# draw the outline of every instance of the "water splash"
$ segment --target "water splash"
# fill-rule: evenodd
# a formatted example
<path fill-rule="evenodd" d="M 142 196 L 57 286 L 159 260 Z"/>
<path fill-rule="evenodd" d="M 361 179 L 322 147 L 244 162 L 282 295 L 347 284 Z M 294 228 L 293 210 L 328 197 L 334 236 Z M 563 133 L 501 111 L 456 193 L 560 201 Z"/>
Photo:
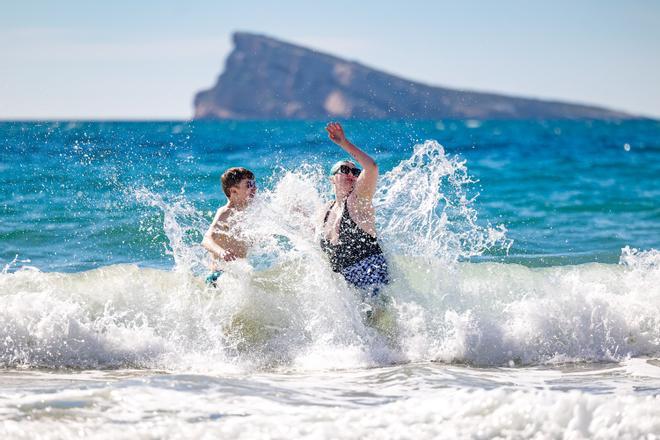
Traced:
<path fill-rule="evenodd" d="M 506 228 L 502 225 L 494 226 L 479 226 L 477 219 L 477 212 L 473 205 L 477 196 L 469 197 L 468 192 L 475 181 L 469 176 L 465 161 L 456 156 L 450 157 L 438 142 L 430 140 L 415 146 L 412 156 L 398 165 L 382 177 L 374 202 L 378 215 L 378 230 L 393 254 L 429 258 L 439 258 L 448 263 L 479 255 L 497 246 L 507 251 L 512 242 L 506 238 Z"/>
<path fill-rule="evenodd" d="M 644 251 L 627 246 L 622 249 L 619 264 L 635 269 L 639 270 L 656 271 L 660 271 L 660 251 L 653 249 L 646 251 Z"/>
<path fill-rule="evenodd" d="M 166 200 L 164 196 L 143 187 L 138 188 L 128 188 L 124 191 L 127 197 L 147 206 L 156 208 L 163 214 L 163 230 L 167 238 L 168 246 L 165 250 L 165 254 L 173 256 L 175 263 L 174 270 L 183 272 L 188 271 L 199 274 L 204 272 L 208 263 L 205 250 L 199 244 L 204 233 L 208 227 L 209 219 L 181 194 L 170 197 Z M 144 233 L 154 232 L 145 229 Z"/>
<path fill-rule="evenodd" d="M 468 195 L 475 181 L 470 177 L 465 162 L 458 157 L 449 157 L 437 141 L 429 141 L 414 146 L 412 156 L 381 177 L 374 200 L 379 236 L 387 253 L 391 255 L 440 259 L 446 264 L 482 254 L 495 247 L 507 252 L 512 240 L 507 239 L 504 225 L 480 225 L 475 207 L 476 196 Z M 318 242 L 323 211 L 329 199 L 329 184 L 325 173 L 319 165 L 303 164 L 294 171 L 277 168 L 270 177 L 268 188 L 260 190 L 250 208 L 236 220 L 241 224 L 240 232 L 251 244 L 251 263 L 262 268 L 301 252 L 307 255 L 318 255 Z M 169 241 L 169 251 L 175 260 L 177 268 L 197 268 L 198 272 L 207 265 L 206 253 L 198 244 L 210 221 L 180 194 L 165 200 L 163 196 L 143 188 L 129 190 L 128 194 L 142 203 L 158 208 L 163 214 L 163 229 Z"/>

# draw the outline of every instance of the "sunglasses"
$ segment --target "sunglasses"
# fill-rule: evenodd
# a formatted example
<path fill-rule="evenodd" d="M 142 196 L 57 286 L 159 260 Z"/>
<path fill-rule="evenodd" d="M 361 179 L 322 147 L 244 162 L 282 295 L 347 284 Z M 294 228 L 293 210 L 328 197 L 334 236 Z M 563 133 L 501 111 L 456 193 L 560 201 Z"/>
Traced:
<path fill-rule="evenodd" d="M 347 165 L 341 165 L 333 174 L 341 173 L 346 175 L 351 174 L 356 177 L 360 176 L 361 170 L 357 168 L 353 168 Z"/>

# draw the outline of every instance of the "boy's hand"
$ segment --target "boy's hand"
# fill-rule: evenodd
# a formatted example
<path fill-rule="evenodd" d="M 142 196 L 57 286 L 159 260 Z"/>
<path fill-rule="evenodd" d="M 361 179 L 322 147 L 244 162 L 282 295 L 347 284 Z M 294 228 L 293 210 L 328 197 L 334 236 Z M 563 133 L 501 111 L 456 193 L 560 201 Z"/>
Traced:
<path fill-rule="evenodd" d="M 223 257 L 223 260 L 227 262 L 236 260 L 237 258 L 235 254 L 229 250 L 225 250 Z"/>

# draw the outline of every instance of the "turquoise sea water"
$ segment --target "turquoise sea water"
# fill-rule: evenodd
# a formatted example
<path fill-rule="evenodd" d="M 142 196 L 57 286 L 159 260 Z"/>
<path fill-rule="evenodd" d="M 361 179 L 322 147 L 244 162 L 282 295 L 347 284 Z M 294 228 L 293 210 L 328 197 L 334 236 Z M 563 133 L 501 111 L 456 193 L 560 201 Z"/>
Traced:
<path fill-rule="evenodd" d="M 120 262 L 167 268 L 173 264 L 160 210 L 137 202 L 133 190 L 143 187 L 168 199 L 182 195 L 200 211 L 213 211 L 225 201 L 217 177 L 228 166 L 242 165 L 255 170 L 261 188 L 272 186 L 284 170 L 296 170 L 304 163 L 327 166 L 345 156 L 325 137 L 322 123 L 290 122 L 151 122 L 120 123 L 100 122 L 0 122 L 0 215 L 0 261 L 9 262 L 17 255 L 44 271 L 78 271 Z M 448 155 L 461 157 L 476 183 L 466 187 L 469 196 L 479 195 L 474 205 L 481 223 L 504 224 L 513 243 L 507 256 L 495 251 L 496 258 L 532 266 L 591 262 L 617 262 L 623 246 L 645 249 L 660 247 L 660 123 L 644 121 L 614 123 L 596 122 L 498 122 L 445 121 L 441 122 L 347 122 L 349 137 L 376 157 L 383 172 L 391 169 L 400 161 L 409 157 L 415 144 L 432 138 L 444 146 Z"/>
<path fill-rule="evenodd" d="M 660 438 L 660 123 L 652 121 L 606 122 L 545 122 L 467 121 L 395 122 L 352 121 L 344 124 L 349 138 L 375 156 L 382 171 L 375 199 L 379 237 L 391 267 L 392 283 L 382 291 L 389 301 L 368 321 L 362 297 L 330 269 L 318 245 L 315 218 L 331 195 L 326 173 L 330 165 L 346 156 L 326 138 L 321 122 L 0 122 L 0 438 L 435 438 Z M 260 189 L 244 220 L 251 248 L 248 260 L 228 264 L 215 289 L 205 285 L 206 253 L 198 244 L 216 209 L 225 202 L 218 180 L 222 170 L 239 165 L 254 169 Z"/>

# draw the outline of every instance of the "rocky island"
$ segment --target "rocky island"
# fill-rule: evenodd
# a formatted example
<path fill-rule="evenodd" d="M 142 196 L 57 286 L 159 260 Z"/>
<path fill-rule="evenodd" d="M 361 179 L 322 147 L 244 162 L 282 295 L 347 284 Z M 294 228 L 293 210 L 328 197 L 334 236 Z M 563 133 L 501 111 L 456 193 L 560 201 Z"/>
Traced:
<path fill-rule="evenodd" d="M 194 119 L 275 119 L 312 119 L 345 118 L 374 119 L 629 119 L 634 116 L 600 107 L 459 90 L 422 84 L 405 79 L 350 61 L 264 36 L 240 32 L 233 35 L 234 49 L 227 58 L 225 68 L 213 88 L 197 93 L 194 99 Z"/>

